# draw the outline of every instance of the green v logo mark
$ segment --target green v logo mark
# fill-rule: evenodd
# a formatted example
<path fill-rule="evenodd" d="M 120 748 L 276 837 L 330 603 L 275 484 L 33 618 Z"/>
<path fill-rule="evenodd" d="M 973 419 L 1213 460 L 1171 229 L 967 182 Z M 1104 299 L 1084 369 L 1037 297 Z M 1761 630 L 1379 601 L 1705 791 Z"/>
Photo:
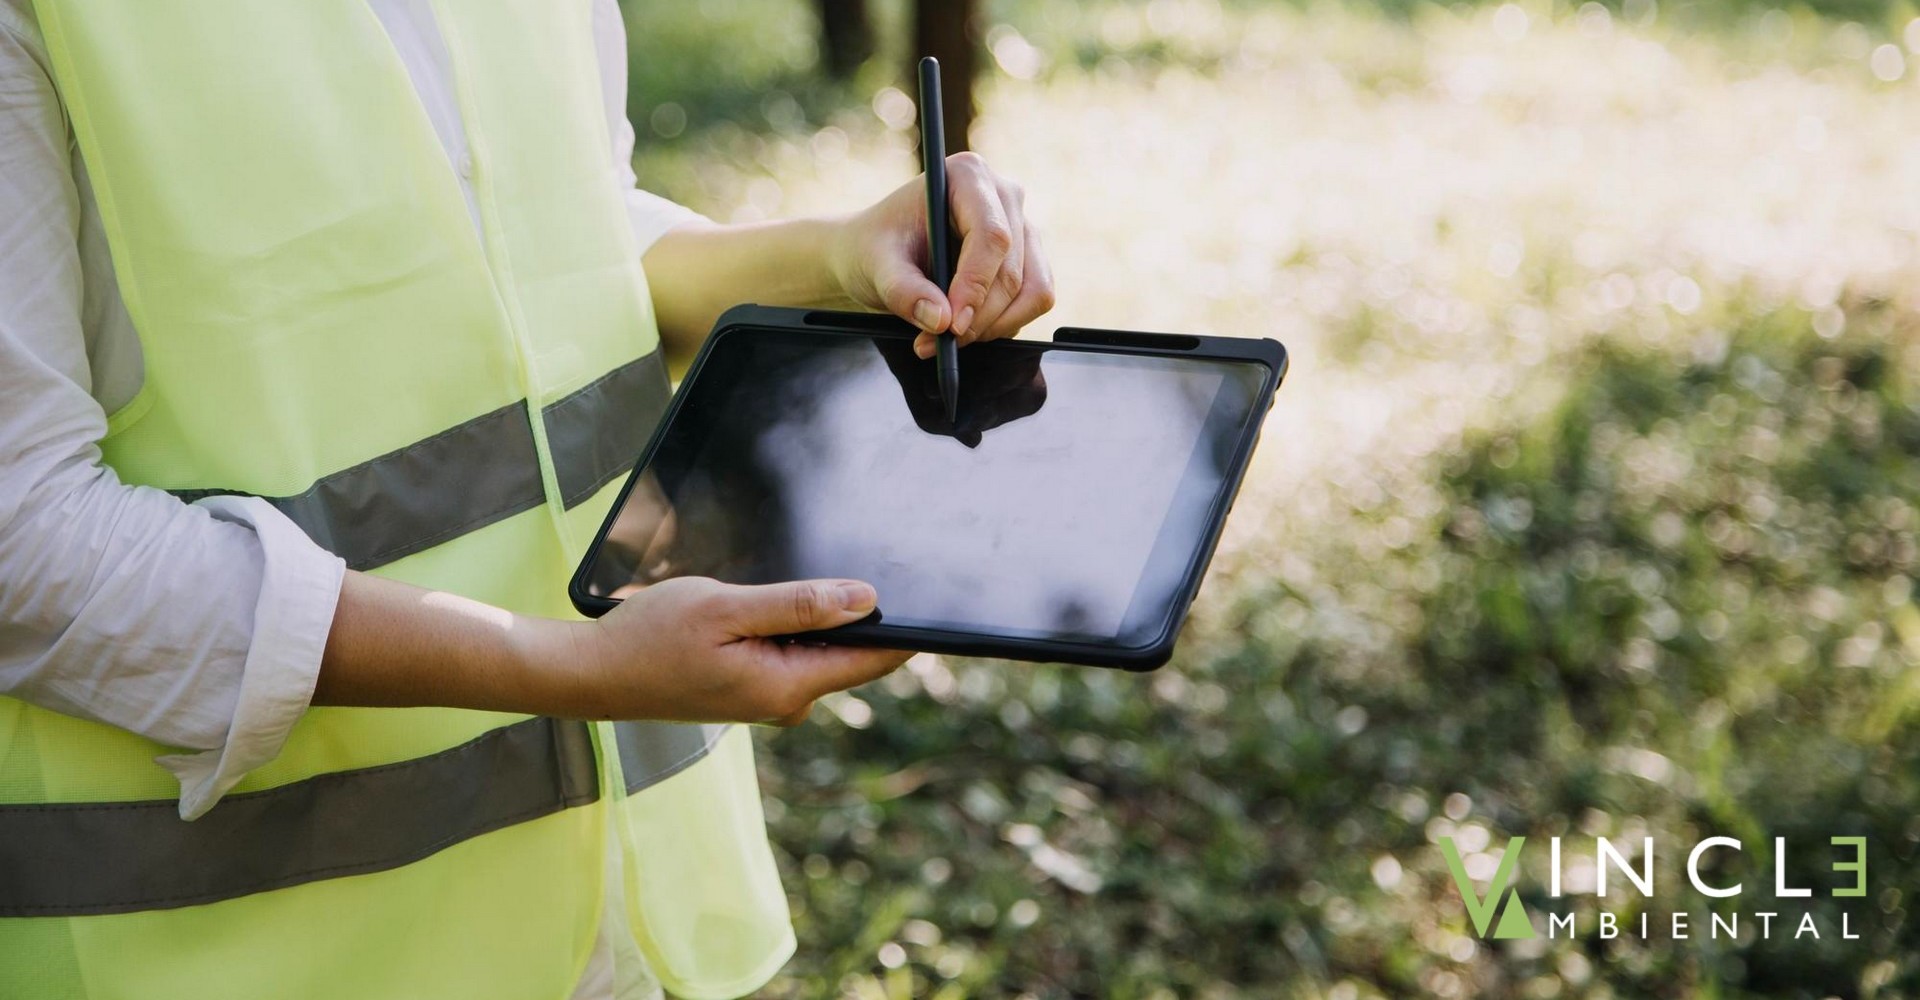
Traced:
<path fill-rule="evenodd" d="M 1508 901 L 1492 935 L 1493 939 L 1521 939 L 1535 937 L 1535 932 L 1530 918 L 1520 901 L 1517 890 L 1509 894 L 1508 887 L 1526 838 L 1517 836 L 1509 842 L 1490 884 L 1485 897 L 1478 896 L 1466 871 L 1453 837 L 1441 837 L 1441 847 L 1451 875 L 1456 884 L 1476 933 L 1484 938 L 1502 901 Z"/>

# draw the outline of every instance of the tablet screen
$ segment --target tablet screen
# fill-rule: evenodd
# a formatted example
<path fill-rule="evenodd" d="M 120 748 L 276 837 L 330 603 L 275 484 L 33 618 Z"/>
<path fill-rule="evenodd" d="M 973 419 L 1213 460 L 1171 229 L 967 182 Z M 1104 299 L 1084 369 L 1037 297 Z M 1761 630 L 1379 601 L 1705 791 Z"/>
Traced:
<path fill-rule="evenodd" d="M 933 364 L 914 357 L 906 339 L 735 328 L 713 346 L 664 437 L 625 500 L 586 576 L 590 594 L 618 598 L 665 578 L 695 574 L 743 584 L 829 576 L 863 579 L 876 586 L 883 623 L 1023 638 L 1146 644 L 1169 624 L 1193 561 L 1202 549 L 1266 370 L 1254 362 L 1087 352 L 1011 340 L 964 348 L 959 413 L 951 424 L 944 418 Z"/>

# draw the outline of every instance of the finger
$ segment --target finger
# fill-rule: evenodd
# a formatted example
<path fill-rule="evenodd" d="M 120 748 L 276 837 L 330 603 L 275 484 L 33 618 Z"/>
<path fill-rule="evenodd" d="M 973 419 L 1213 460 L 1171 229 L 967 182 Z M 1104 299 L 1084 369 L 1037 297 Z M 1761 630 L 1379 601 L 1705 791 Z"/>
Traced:
<path fill-rule="evenodd" d="M 735 635 L 742 638 L 778 636 L 830 628 L 851 623 L 864 617 L 874 609 L 877 599 L 874 589 L 866 583 L 849 580 L 810 580 L 788 583 L 754 586 L 726 586 L 718 598 L 722 618 Z"/>
<path fill-rule="evenodd" d="M 780 662 L 776 667 L 785 672 L 808 705 L 823 696 L 863 685 L 888 674 L 905 662 L 913 654 L 901 650 L 836 646 L 806 646 L 789 644 L 773 647 Z"/>
<path fill-rule="evenodd" d="M 1027 261 L 1027 224 L 1024 213 L 1024 195 L 1015 183 L 998 179 L 996 187 L 1011 235 L 1009 248 L 991 285 L 987 297 L 977 310 L 960 341 L 962 345 L 1006 335 L 1001 322 L 1004 313 L 1022 292 Z"/>
<path fill-rule="evenodd" d="M 888 312 L 912 323 L 926 334 L 946 329 L 952 318 L 946 297 L 923 271 L 920 264 L 905 247 L 888 247 L 885 257 L 874 266 L 874 286 Z"/>
<path fill-rule="evenodd" d="M 1014 336 L 1025 326 L 1050 310 L 1056 304 L 1053 276 L 1036 227 L 1029 223 L 1025 228 L 1025 275 L 1019 293 L 994 322 L 993 328 L 983 331 L 981 336 L 989 339 Z"/>
<path fill-rule="evenodd" d="M 971 333 L 975 315 L 988 300 L 1004 259 L 1011 248 L 1013 233 L 998 191 L 984 163 L 975 153 L 956 153 L 948 159 L 950 211 L 962 241 L 959 258 L 948 296 L 953 316 L 952 330 L 963 338 Z"/>
<path fill-rule="evenodd" d="M 784 728 L 794 728 L 806 722 L 810 715 L 815 702 L 809 701 L 801 708 L 787 715 L 771 720 L 765 724 Z"/>

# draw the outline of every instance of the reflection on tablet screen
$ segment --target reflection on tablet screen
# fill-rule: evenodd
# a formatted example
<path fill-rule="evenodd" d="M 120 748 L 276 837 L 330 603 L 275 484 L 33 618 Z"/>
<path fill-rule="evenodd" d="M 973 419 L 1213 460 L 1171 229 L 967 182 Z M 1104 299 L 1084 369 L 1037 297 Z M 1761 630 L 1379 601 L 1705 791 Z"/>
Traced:
<path fill-rule="evenodd" d="M 875 584 L 886 623 L 1033 638 L 1151 641 L 1164 626 L 1224 485 L 1225 469 L 1247 420 L 1263 369 L 1243 362 L 1076 352 L 1017 342 L 975 345 L 962 354 L 962 399 L 953 425 L 944 420 L 932 364 L 913 357 L 907 340 L 744 330 L 715 345 L 662 445 L 635 484 L 590 570 L 590 591 L 617 598 L 661 579 L 692 574 L 751 584 L 812 577 L 859 577 Z"/>

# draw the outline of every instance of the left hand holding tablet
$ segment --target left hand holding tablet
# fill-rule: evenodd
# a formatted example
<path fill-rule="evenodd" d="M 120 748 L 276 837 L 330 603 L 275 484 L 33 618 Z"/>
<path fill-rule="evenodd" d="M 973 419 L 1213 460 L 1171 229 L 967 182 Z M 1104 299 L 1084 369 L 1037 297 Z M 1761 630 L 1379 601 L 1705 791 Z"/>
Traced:
<path fill-rule="evenodd" d="M 795 725 L 804 720 L 816 698 L 871 681 L 892 671 L 911 654 L 894 650 L 804 644 L 773 638 L 841 626 L 869 616 L 877 601 L 872 586 L 849 580 L 814 580 L 758 586 L 729 585 L 705 578 L 685 577 L 660 582 L 630 596 L 606 615 L 590 623 L 565 623 L 569 655 L 548 659 L 569 664 L 566 688 L 576 694 L 568 714 L 584 717 L 650 719 L 695 722 L 741 722 Z"/>

